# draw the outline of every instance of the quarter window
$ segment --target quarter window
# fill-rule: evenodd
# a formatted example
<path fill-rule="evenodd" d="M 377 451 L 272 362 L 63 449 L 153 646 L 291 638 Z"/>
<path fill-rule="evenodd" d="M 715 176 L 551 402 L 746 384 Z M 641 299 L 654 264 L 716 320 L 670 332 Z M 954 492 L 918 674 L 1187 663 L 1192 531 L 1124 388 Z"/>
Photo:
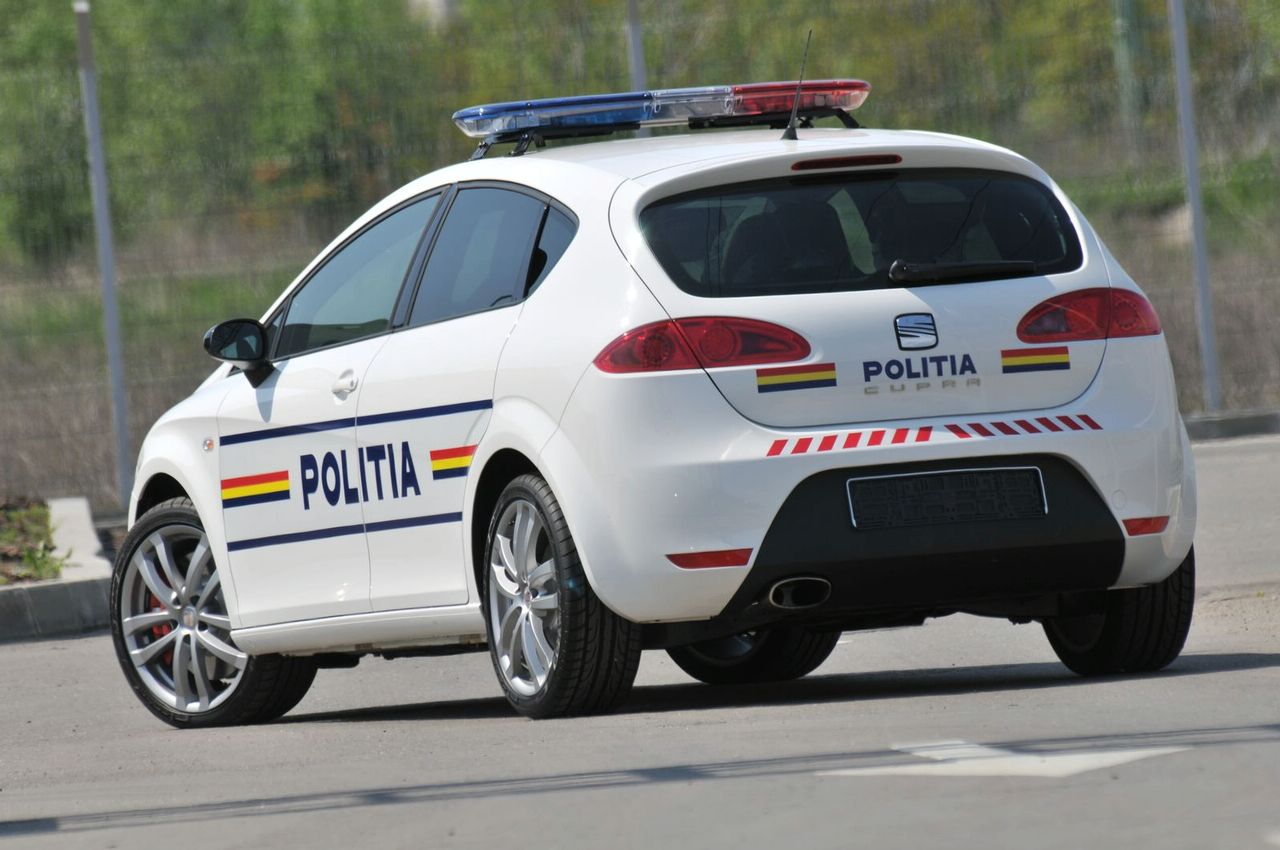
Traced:
<path fill-rule="evenodd" d="M 566 215 L 553 207 L 549 207 L 530 265 L 528 276 L 530 282 L 526 288 L 526 294 L 538 286 L 562 256 L 576 232 L 576 223 Z"/>
<path fill-rule="evenodd" d="M 372 336 L 387 330 L 398 294 L 421 235 L 440 197 L 435 195 L 403 207 L 365 230 L 333 255 L 307 280 L 293 297 L 281 330 L 275 356 L 279 358 Z"/>
<path fill-rule="evenodd" d="M 421 325 L 512 303 L 523 297 L 530 259 L 546 207 L 542 201 L 518 192 L 490 187 L 477 187 L 459 191 L 436 238 L 410 318 L 410 325 Z"/>

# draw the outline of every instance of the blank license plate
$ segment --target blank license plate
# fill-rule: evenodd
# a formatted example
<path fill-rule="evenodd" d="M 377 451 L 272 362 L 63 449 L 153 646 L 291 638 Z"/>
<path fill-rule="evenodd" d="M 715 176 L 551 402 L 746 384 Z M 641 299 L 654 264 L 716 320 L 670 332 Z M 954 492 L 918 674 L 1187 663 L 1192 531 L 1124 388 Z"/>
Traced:
<path fill-rule="evenodd" d="M 968 522 L 1042 517 L 1048 512 L 1041 473 L 1037 467 L 1014 467 L 959 470 L 865 477 L 848 479 L 847 488 L 853 526 L 861 530 L 916 527 Z"/>

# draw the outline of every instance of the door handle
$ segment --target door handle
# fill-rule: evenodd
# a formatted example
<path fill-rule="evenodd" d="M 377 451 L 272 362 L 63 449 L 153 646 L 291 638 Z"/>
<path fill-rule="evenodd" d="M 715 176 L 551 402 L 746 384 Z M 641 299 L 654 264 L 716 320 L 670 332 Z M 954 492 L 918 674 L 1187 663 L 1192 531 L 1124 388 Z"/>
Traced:
<path fill-rule="evenodd" d="M 358 387 L 358 380 L 354 373 L 349 370 L 340 375 L 335 381 L 331 389 L 334 395 L 341 396 L 345 396 L 353 392 Z"/>

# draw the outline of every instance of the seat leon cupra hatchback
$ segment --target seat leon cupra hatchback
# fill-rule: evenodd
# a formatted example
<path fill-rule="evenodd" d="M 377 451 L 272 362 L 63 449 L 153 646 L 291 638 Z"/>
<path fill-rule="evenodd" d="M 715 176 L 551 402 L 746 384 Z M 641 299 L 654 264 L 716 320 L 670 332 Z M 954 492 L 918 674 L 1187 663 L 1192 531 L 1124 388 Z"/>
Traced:
<path fill-rule="evenodd" d="M 223 364 L 153 426 L 140 452 L 127 537 L 115 565 L 110 604 L 116 652 L 131 686 L 149 710 L 176 727 L 258 722 L 280 716 L 303 698 L 319 667 L 351 667 L 360 659 L 487 650 L 510 705 L 531 718 L 609 711 L 627 696 L 643 649 L 663 649 L 692 677 L 712 684 L 797 679 L 824 662 L 842 631 L 910 625 L 958 612 L 1040 623 L 1061 661 L 1082 675 L 1155 671 L 1179 655 L 1190 623 L 1194 590 L 1195 477 L 1158 315 L 1063 191 L 1032 161 L 985 142 L 936 133 L 861 129 L 851 114 L 869 92 L 866 82 L 831 80 L 669 90 L 488 105 L 458 111 L 454 121 L 480 143 L 474 158 L 415 179 L 364 213 L 305 268 L 260 320 L 232 319 L 209 330 L 204 347 Z M 566 144 L 565 138 L 680 124 L 685 132 Z"/>

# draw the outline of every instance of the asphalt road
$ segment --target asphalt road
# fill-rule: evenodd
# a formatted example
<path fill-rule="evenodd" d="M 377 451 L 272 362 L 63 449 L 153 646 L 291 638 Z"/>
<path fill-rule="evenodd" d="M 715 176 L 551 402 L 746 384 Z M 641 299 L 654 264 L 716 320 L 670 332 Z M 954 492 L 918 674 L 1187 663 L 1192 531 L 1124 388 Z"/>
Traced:
<path fill-rule="evenodd" d="M 283 721 L 265 727 L 174 732 L 141 709 L 123 682 L 106 636 L 0 647 L 0 847 L 189 847 L 208 848 L 345 847 L 861 847 L 1280 848 L 1280 564 L 1280 530 L 1272 519 L 1280 506 L 1280 437 L 1198 445 L 1202 522 L 1198 545 L 1202 593 L 1185 655 L 1163 674 L 1129 679 L 1082 681 L 1057 664 L 1039 628 L 956 616 L 918 628 L 846 635 L 830 660 L 807 680 L 782 686 L 717 689 L 692 683 L 660 653 L 646 653 L 632 700 L 614 716 L 534 723 L 511 716 L 500 697 L 485 654 L 433 660 L 367 661 L 353 671 L 322 671 L 309 697 Z"/>

